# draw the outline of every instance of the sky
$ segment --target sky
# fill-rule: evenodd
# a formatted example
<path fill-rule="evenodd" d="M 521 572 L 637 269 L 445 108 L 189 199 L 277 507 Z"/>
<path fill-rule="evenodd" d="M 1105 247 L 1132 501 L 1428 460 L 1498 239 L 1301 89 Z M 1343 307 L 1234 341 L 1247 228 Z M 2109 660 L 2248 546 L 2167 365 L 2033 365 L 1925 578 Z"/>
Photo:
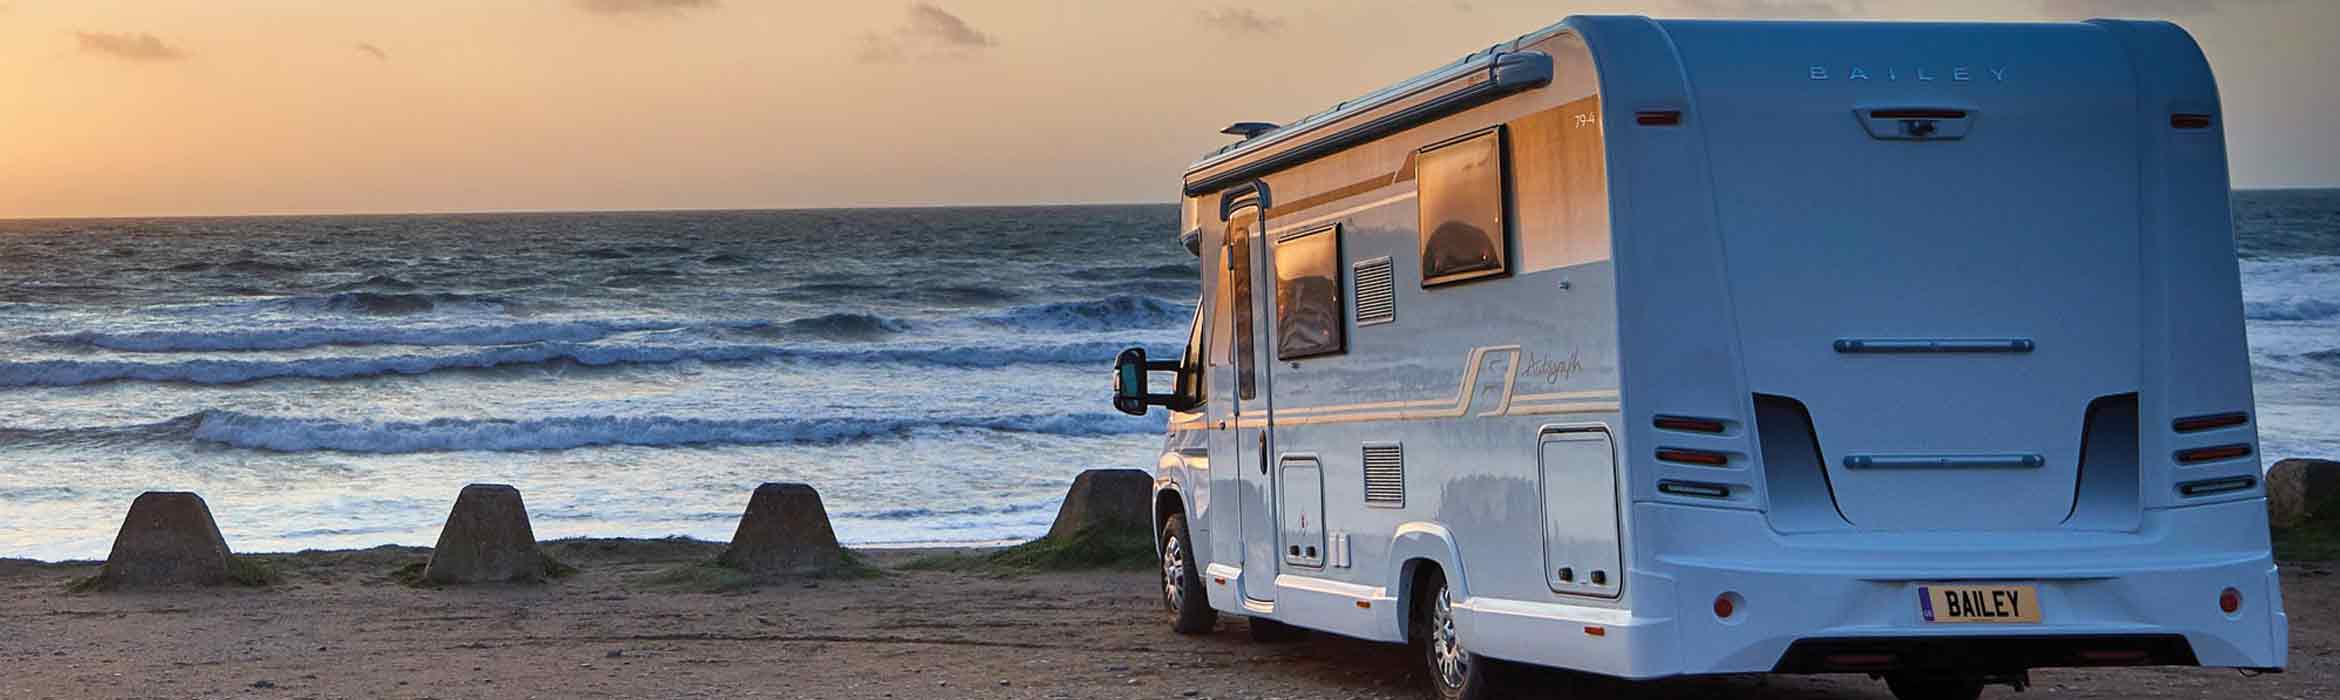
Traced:
<path fill-rule="evenodd" d="M 1647 0 L 1643 1 L 1341 0 L 951 0 L 834 2 L 742 0 L 0 0 L 0 217 L 37 217 L 832 207 L 898 205 L 1174 202 L 1182 167 L 1228 139 L 1215 132 L 1235 120 L 1287 121 L 1577 13 L 1637 13 L 1651 16 L 2023 20 L 2113 16 L 2174 18 L 2198 38 L 2219 76 L 2237 187 L 2340 186 L 2340 83 L 2339 0 Z"/>

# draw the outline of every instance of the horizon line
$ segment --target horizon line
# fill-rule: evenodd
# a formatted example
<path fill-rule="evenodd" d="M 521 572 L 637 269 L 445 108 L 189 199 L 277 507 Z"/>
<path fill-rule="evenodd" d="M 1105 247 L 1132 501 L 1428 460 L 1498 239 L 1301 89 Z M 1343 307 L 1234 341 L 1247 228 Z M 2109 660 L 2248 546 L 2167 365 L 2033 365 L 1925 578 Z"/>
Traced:
<path fill-rule="evenodd" d="M 1132 202 L 1047 202 L 1008 204 L 887 204 L 820 206 L 627 208 L 603 209 L 487 209 L 465 210 L 272 212 L 225 214 L 97 215 L 35 216 L 0 216 L 0 222 L 117 221 L 136 220 L 243 219 L 286 218 L 452 216 L 511 216 L 534 215 L 722 213 L 878 210 L 1150 206 L 1179 206 L 1179 201 Z"/>
<path fill-rule="evenodd" d="M 486 209 L 464 210 L 269 212 L 226 214 L 143 214 L 121 215 L 9 216 L 0 216 L 0 222 L 118 221 L 129 220 L 240 219 L 330 217 L 470 216 L 529 215 L 723 213 L 816 211 L 950 209 L 1139 206 L 1178 206 L 1182 202 L 1174 200 L 1163 202 L 1133 201 L 1111 202 L 1043 202 L 1008 204 L 943 203 L 939 204 L 882 204 L 814 206 L 626 208 L 602 209 Z M 2230 187 L 2230 192 L 2270 192 L 2340 190 L 2340 183 L 2257 187 Z"/>

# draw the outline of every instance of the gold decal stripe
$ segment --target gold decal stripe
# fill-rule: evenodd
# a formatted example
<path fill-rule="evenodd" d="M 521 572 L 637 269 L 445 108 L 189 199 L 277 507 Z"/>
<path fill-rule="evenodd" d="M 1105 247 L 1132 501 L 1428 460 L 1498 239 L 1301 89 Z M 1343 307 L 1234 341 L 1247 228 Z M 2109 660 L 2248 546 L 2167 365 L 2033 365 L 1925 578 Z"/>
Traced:
<path fill-rule="evenodd" d="M 1461 381 L 1453 398 L 1373 402 L 1273 409 L 1273 423 L 1280 425 L 1315 425 L 1394 420 L 1422 420 L 1465 417 L 1473 403 L 1479 372 L 1489 354 L 1512 353 L 1512 361 L 1507 364 L 1501 401 L 1493 408 L 1475 415 L 1481 417 L 1611 412 L 1621 411 L 1621 393 L 1616 388 L 1529 394 L 1515 394 L 1522 349 L 1518 344 L 1475 348 L 1470 352 Z M 1255 413 L 1235 416 L 1230 428 L 1262 428 L 1271 422 L 1266 417 Z M 1171 432 L 1210 428 L 1205 421 L 1182 421 L 1171 426 Z"/>

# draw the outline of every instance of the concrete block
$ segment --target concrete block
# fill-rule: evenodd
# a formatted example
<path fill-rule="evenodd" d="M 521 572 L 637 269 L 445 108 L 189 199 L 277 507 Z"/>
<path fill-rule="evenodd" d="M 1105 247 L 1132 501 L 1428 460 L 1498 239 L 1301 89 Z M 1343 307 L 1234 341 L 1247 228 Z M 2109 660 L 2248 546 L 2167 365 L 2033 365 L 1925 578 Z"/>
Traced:
<path fill-rule="evenodd" d="M 197 494 L 186 492 L 145 492 L 134 500 L 96 584 L 101 589 L 177 586 L 212 586 L 230 583 L 230 552 L 204 500 Z"/>
<path fill-rule="evenodd" d="M 1148 472 L 1128 469 L 1086 470 L 1076 477 L 1048 534 L 1047 538 L 1063 538 L 1091 528 L 1114 529 L 1151 533 L 1151 505 L 1153 478 Z"/>
<path fill-rule="evenodd" d="M 843 562 L 843 555 L 817 491 L 802 483 L 764 483 L 755 490 L 729 547 L 717 560 L 721 565 L 758 575 L 796 575 L 824 573 L 833 570 Z"/>
<path fill-rule="evenodd" d="M 545 579 L 547 562 L 539 549 L 520 493 L 513 486 L 492 484 L 472 484 L 462 490 L 450 514 L 423 575 L 423 582 L 433 584 L 536 582 Z"/>

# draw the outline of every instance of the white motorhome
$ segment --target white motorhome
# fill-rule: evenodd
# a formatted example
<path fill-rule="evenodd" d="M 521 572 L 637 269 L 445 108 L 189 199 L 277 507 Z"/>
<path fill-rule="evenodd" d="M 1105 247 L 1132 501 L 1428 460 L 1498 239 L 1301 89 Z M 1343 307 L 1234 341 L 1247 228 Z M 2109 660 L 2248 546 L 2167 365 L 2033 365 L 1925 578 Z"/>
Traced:
<path fill-rule="evenodd" d="M 1241 140 L 1198 161 L 1184 174 L 1182 243 L 1202 259 L 1204 292 L 1183 358 L 1124 353 L 1115 373 L 1122 410 L 1171 409 L 1156 489 L 1165 603 L 1179 632 L 1209 631 L 1220 613 L 1243 616 L 1265 638 L 1304 628 L 1419 647 L 1439 696 L 1493 697 L 1497 662 L 1520 662 L 1632 679 L 1719 673 L 1867 673 L 1904 698 L 1969 698 L 2038 667 L 2168 665 L 2278 669 L 2287 663 L 2286 625 L 2265 519 L 2218 99 L 2205 58 L 2183 29 L 2158 21 L 2031 24 L 1661 21 L 1637 17 L 1576 17 L 1290 124 L 1231 126 Z"/>

